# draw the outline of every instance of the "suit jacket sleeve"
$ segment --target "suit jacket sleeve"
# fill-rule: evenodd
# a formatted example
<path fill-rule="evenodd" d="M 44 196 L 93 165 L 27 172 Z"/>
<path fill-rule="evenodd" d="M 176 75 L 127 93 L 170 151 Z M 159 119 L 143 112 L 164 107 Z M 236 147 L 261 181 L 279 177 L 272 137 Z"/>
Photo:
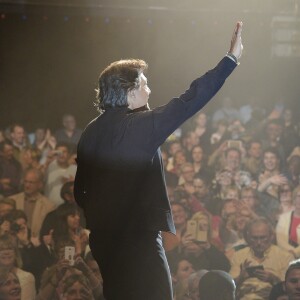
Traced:
<path fill-rule="evenodd" d="M 137 123 L 135 128 L 140 128 L 139 136 L 145 136 L 147 140 L 145 144 L 145 148 L 153 152 L 163 143 L 169 135 L 173 133 L 175 129 L 196 113 L 207 104 L 210 99 L 217 93 L 224 83 L 226 79 L 232 72 L 235 69 L 236 65 L 231 59 L 224 57 L 215 68 L 209 71 L 201 77 L 193 81 L 189 89 L 177 98 L 173 98 L 170 102 L 163 106 L 158 107 L 152 110 L 137 115 L 135 120 Z"/>

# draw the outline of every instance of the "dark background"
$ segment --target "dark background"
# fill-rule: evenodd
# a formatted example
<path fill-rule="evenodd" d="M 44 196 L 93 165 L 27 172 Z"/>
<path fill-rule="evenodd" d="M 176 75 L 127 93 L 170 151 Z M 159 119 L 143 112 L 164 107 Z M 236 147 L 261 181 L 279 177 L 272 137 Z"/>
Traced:
<path fill-rule="evenodd" d="M 186 89 L 192 79 L 214 66 L 228 50 L 232 32 L 236 21 L 241 19 L 244 24 L 243 37 L 244 51 L 240 66 L 228 80 L 224 88 L 208 106 L 207 110 L 212 110 L 219 106 L 222 97 L 228 95 L 232 97 L 238 106 L 247 103 L 252 96 L 259 96 L 266 107 L 282 99 L 299 114 L 300 70 L 300 61 L 298 53 L 283 58 L 272 55 L 274 29 L 271 22 L 275 16 L 289 16 L 298 19 L 297 1 L 222 1 L 218 0 L 206 1 L 160 1 L 156 3 L 149 1 L 114 1 L 40 1 L 0 1 L 0 128 L 4 128 L 15 122 L 23 123 L 29 132 L 41 123 L 54 129 L 60 126 L 62 113 L 71 112 L 77 117 L 79 127 L 84 127 L 89 120 L 97 115 L 93 104 L 97 79 L 101 70 L 111 62 L 123 58 L 143 58 L 150 64 L 147 76 L 152 93 L 149 101 L 152 107 L 163 104 Z M 300 27 L 296 21 L 295 30 L 300 35 Z M 297 36 L 293 43 L 298 46 Z"/>

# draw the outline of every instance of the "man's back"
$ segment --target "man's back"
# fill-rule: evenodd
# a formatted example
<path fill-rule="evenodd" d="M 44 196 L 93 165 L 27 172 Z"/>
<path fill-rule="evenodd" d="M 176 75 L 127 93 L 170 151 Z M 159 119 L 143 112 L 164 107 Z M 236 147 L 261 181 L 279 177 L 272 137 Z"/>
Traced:
<path fill-rule="evenodd" d="M 149 210 L 155 210 L 154 214 L 159 220 L 165 218 L 166 213 L 170 214 L 170 210 L 161 169 L 162 168 L 160 155 L 155 148 L 154 144 L 150 145 L 150 124 L 150 112 L 141 112 L 129 113 L 127 108 L 123 109 L 109 110 L 90 123 L 84 132 L 78 147 L 78 158 L 79 166 L 85 175 L 84 182 L 87 193 L 86 201 L 82 204 L 87 213 L 88 227 L 106 230 L 134 230 L 148 229 L 154 221 L 148 219 Z M 165 230 L 170 230 L 169 225 L 173 225 L 170 218 L 170 224 L 164 224 Z M 83 178 L 77 177 L 77 181 L 82 182 Z M 157 211 L 155 206 L 159 206 L 162 211 Z M 143 130 L 138 124 L 144 123 Z"/>

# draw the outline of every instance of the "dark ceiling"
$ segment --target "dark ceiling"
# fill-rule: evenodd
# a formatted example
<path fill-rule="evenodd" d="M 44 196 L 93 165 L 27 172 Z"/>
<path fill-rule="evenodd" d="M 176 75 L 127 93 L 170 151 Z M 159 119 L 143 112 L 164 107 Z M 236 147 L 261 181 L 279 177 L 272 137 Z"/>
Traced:
<path fill-rule="evenodd" d="M 82 14 L 86 13 L 86 10 L 93 14 L 100 14 L 110 12 L 120 14 L 124 12 L 133 11 L 135 14 L 138 10 L 143 13 L 148 12 L 191 12 L 196 13 L 208 11 L 229 11 L 227 12 L 237 11 L 253 13 L 297 13 L 300 4 L 300 0 L 234 0 L 229 2 L 222 0 L 208 0 L 204 1 L 194 0 L 114 0 L 0 0 L 0 8 L 2 11 L 15 12 L 37 12 L 41 9 L 48 9 L 54 12 L 61 12 L 62 9 L 72 11 L 75 13 Z"/>

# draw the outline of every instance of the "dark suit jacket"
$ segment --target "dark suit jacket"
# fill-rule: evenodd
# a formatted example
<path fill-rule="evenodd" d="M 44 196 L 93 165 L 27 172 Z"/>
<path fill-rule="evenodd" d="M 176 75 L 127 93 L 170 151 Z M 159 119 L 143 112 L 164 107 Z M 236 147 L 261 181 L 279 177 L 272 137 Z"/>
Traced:
<path fill-rule="evenodd" d="M 159 147 L 171 133 L 185 121 L 201 109 L 215 94 L 221 87 L 236 65 L 233 61 L 226 57 L 214 69 L 208 72 L 203 76 L 193 81 L 189 89 L 178 98 L 174 98 L 167 104 L 152 110 L 132 111 L 127 108 L 110 108 L 90 123 L 83 133 L 79 142 L 77 156 L 78 167 L 75 182 L 74 192 L 77 203 L 84 209 L 87 221 L 87 227 L 94 230 L 126 232 L 150 230 L 160 230 L 175 233 L 175 229 L 165 186 L 163 167 Z"/>

